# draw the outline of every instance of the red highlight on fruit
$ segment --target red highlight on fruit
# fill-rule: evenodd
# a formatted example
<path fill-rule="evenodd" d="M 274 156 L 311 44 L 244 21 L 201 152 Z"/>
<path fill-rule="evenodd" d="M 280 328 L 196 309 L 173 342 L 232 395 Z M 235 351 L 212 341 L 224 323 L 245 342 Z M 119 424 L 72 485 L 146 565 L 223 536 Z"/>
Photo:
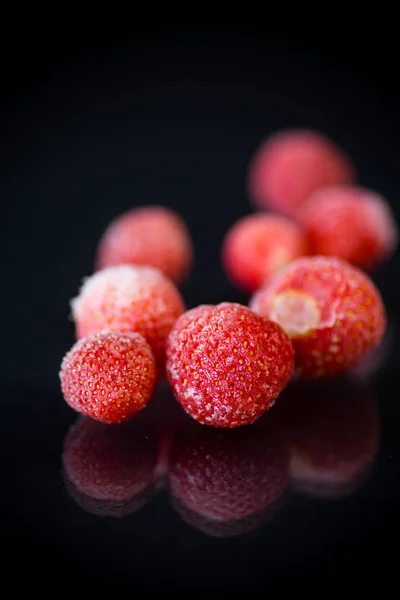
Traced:
<path fill-rule="evenodd" d="M 146 207 L 135 208 L 119 216 L 112 221 L 104 233 L 98 246 L 96 263 L 97 269 L 123 264 L 140 265 L 155 267 L 176 283 L 180 283 L 188 274 L 193 261 L 193 248 L 189 231 L 180 216 L 170 209 L 162 206 L 144 206 Z"/>
<path fill-rule="evenodd" d="M 364 269 L 371 270 L 377 267 L 391 255 L 397 245 L 398 237 L 397 228 L 394 217 L 387 202 L 380 196 L 374 192 L 356 187 L 349 186 L 328 188 L 318 191 L 305 202 L 299 211 L 297 217 L 308 233 L 313 254 L 336 256 Z"/>
<path fill-rule="evenodd" d="M 102 332 L 79 340 L 65 356 L 61 364 L 60 377 L 62 390 L 65 400 L 74 410 L 106 423 L 117 423 L 130 419 L 149 402 L 156 380 L 156 370 L 155 361 L 149 345 L 139 333 Z"/>
<path fill-rule="evenodd" d="M 257 213 L 238 220 L 227 233 L 222 247 L 222 262 L 227 275 L 237 287 L 247 292 L 253 292 L 268 280 L 280 269 L 296 258 L 307 254 L 309 249 L 307 237 L 302 227 L 287 218 L 273 214 Z"/>
<path fill-rule="evenodd" d="M 297 385 L 285 391 L 277 409 L 287 434 L 290 451 L 290 471 L 293 488 L 297 491 L 311 496 L 338 499 L 353 493 L 365 480 L 370 470 L 378 449 L 380 434 L 378 413 L 376 403 L 370 390 L 363 386 L 339 379 L 326 385 L 319 382 Z"/>
<path fill-rule="evenodd" d="M 104 330 L 127 332 L 137 332 L 143 335 L 150 345 L 162 371 L 165 360 L 165 345 L 168 334 L 179 315 L 184 312 L 184 304 L 181 296 L 175 285 L 158 270 L 148 267 L 123 265 L 104 269 L 87 278 L 82 287 L 78 296 L 71 302 L 72 312 L 76 327 L 76 336 L 80 338 Z"/>
<path fill-rule="evenodd" d="M 386 314 L 380 293 L 367 275 L 347 262 L 335 258 L 319 257 L 297 259 L 277 276 L 273 282 L 259 290 L 252 298 L 250 305 L 255 312 L 279 324 L 291 338 L 295 349 L 297 375 L 307 379 L 333 376 L 348 370 L 355 365 L 373 348 L 382 340 L 386 326 Z"/>
<path fill-rule="evenodd" d="M 276 399 L 291 377 L 294 363 L 293 347 L 288 337 L 279 326 L 255 314 L 247 307 L 232 303 L 223 303 L 216 306 L 200 306 L 185 314 L 175 323 L 167 342 L 167 375 L 177 398 L 187 413 L 199 422 L 218 427 L 232 428 L 252 423 L 274 404 Z"/>
<path fill-rule="evenodd" d="M 151 497 L 154 491 L 154 474 L 156 463 L 156 447 L 144 429 L 140 428 L 136 420 L 116 426 L 107 425 L 81 416 L 65 437 L 62 459 L 67 487 L 78 504 L 89 512 L 99 515 L 119 517 L 131 514 L 143 506 Z"/>
<path fill-rule="evenodd" d="M 202 427 L 192 421 L 181 427 L 175 436 L 171 452 L 169 483 L 174 505 L 183 519 L 208 534 L 221 536 L 238 535 L 259 526 L 275 513 L 278 502 L 282 497 L 288 484 L 288 449 L 279 431 L 273 427 L 267 427 L 263 429 L 246 428 L 230 431 Z"/>
<path fill-rule="evenodd" d="M 270 136 L 258 149 L 249 166 L 248 179 L 248 192 L 254 204 L 261 208 L 270 208 L 286 214 L 292 214 L 316 191 L 324 187 L 351 184 L 355 179 L 354 168 L 348 156 L 328 138 L 319 132 L 308 130 L 288 130 Z"/>

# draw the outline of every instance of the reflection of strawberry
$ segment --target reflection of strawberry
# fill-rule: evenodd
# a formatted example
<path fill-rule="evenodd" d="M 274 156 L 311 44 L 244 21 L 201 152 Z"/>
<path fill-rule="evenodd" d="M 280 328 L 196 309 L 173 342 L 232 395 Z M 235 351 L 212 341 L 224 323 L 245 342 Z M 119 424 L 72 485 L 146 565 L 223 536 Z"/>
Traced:
<path fill-rule="evenodd" d="M 337 380 L 328 384 L 319 383 L 298 385 L 285 391 L 277 409 L 286 429 L 290 448 L 291 460 L 290 465 L 291 477 L 295 488 L 308 494 L 329 497 L 339 497 L 347 494 L 360 484 L 376 454 L 379 440 L 379 431 L 377 411 L 374 399 L 368 389 L 346 380 Z"/>
<path fill-rule="evenodd" d="M 196 529 L 208 535 L 215 537 L 231 537 L 241 535 L 257 529 L 274 518 L 281 505 L 279 501 L 260 512 L 251 514 L 242 518 L 222 521 L 209 518 L 198 512 L 189 509 L 174 496 L 171 501 L 174 509 L 184 521 Z"/>
<path fill-rule="evenodd" d="M 86 511 L 94 515 L 100 516 L 119 517 L 124 517 L 134 513 L 147 504 L 155 492 L 156 486 L 152 484 L 131 498 L 126 500 L 100 500 L 84 494 L 66 477 L 65 482 L 66 487 L 70 495 L 75 500 L 76 504 Z"/>
<path fill-rule="evenodd" d="M 147 493 L 153 482 L 156 459 L 156 446 L 148 435 L 147 429 L 141 428 L 142 421 L 139 415 L 136 420 L 119 425 L 108 425 L 86 418 L 80 418 L 67 435 L 64 445 L 63 458 L 64 471 L 72 493 L 79 503 L 93 512 L 118 516 L 139 507 L 147 497 Z"/>
<path fill-rule="evenodd" d="M 288 479 L 288 460 L 287 449 L 277 431 L 272 428 L 247 427 L 239 430 L 219 430 L 202 427 L 194 423 L 188 423 L 185 427 L 181 428 L 175 437 L 171 454 L 170 469 L 170 487 L 173 494 L 184 507 L 212 521 L 234 521 L 259 513 L 275 503 L 283 495 Z"/>

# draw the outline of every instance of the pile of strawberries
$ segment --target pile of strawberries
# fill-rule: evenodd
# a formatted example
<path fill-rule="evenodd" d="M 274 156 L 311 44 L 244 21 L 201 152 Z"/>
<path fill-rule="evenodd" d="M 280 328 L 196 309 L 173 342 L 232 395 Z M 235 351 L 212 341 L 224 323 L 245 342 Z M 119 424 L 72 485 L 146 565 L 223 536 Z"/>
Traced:
<path fill-rule="evenodd" d="M 397 228 L 389 207 L 381 196 L 356 186 L 354 168 L 346 155 L 322 134 L 306 131 L 289 131 L 271 136 L 258 150 L 249 167 L 248 190 L 255 205 L 262 210 L 236 222 L 228 232 L 222 247 L 222 259 L 227 275 L 240 289 L 253 294 L 248 306 L 227 302 L 196 307 L 187 311 L 178 288 L 192 266 L 194 252 L 190 235 L 181 218 L 168 208 L 156 206 L 133 209 L 114 220 L 102 236 L 97 253 L 96 272 L 86 280 L 71 306 L 78 340 L 62 361 L 60 376 L 64 399 L 73 409 L 102 422 L 117 423 L 130 419 L 150 401 L 157 383 L 166 376 L 178 401 L 195 421 L 217 427 L 232 428 L 252 423 L 271 407 L 290 380 L 333 377 L 351 369 L 381 342 L 386 326 L 386 313 L 380 294 L 367 273 L 389 258 L 397 243 Z"/>

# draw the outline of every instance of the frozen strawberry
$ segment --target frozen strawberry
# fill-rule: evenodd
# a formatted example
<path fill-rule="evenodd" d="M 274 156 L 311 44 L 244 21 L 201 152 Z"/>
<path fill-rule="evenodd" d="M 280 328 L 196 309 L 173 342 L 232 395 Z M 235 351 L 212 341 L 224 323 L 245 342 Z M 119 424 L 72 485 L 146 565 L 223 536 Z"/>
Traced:
<path fill-rule="evenodd" d="M 183 300 L 173 283 L 157 270 L 149 267 L 137 267 L 125 265 L 103 269 L 85 280 L 78 296 L 71 301 L 72 312 L 76 327 L 76 334 L 78 338 L 105 330 L 128 332 L 136 331 L 142 334 L 150 345 L 158 363 L 162 367 L 165 360 L 165 347 L 166 339 L 174 322 L 184 310 Z"/>
<path fill-rule="evenodd" d="M 377 267 L 391 255 L 397 244 L 398 233 L 394 217 L 388 204 L 382 197 L 375 193 L 358 187 L 347 186 L 327 188 L 318 191 L 305 202 L 299 211 L 297 216 L 307 231 L 314 254 L 337 256 L 363 269 L 371 270 Z"/>
<path fill-rule="evenodd" d="M 381 341 L 386 327 L 386 314 L 380 293 L 368 276 L 358 269 L 346 262 L 335 258 L 313 257 L 298 259 L 278 274 L 274 281 L 259 290 L 252 299 L 250 305 L 255 312 L 279 324 L 291 338 L 295 349 L 297 373 L 304 378 L 330 377 L 345 371 L 357 364 L 365 355 Z"/>
<path fill-rule="evenodd" d="M 302 228 L 294 222 L 284 217 L 272 214 L 260 213 L 244 217 L 235 223 L 228 233 L 224 241 L 222 252 L 222 259 L 225 270 L 228 276 L 236 286 L 247 292 L 253 292 L 257 289 L 278 270 L 293 260 L 308 253 L 308 240 Z"/>
<path fill-rule="evenodd" d="M 359 487 L 369 472 L 379 446 L 379 422 L 375 400 L 368 388 L 340 379 L 328 384 L 316 382 L 294 386 L 283 394 L 278 408 L 287 432 L 291 458 L 290 469 L 294 489 L 310 495 L 331 498 L 338 498 L 349 494 Z"/>
<path fill-rule="evenodd" d="M 317 190 L 328 186 L 343 185 L 351 183 L 356 179 L 353 166 L 346 154 L 324 135 L 315 131 L 307 130 L 289 130 L 272 135 L 260 146 L 250 164 L 248 176 L 248 189 L 250 197 L 256 205 L 262 208 L 270 208 L 288 214 L 292 214 Z"/>
<path fill-rule="evenodd" d="M 294 360 L 292 344 L 287 336 L 279 326 L 255 314 L 247 307 L 231 303 L 223 303 L 216 306 L 199 307 L 178 319 L 167 341 L 167 375 L 177 398 L 187 413 L 199 422 L 219 427 L 236 427 L 254 422 L 272 405 L 291 377 Z"/>
<path fill-rule="evenodd" d="M 106 423 L 117 423 L 130 419 L 147 404 L 151 397 L 156 379 L 155 361 L 149 345 L 139 333 L 101 332 L 79 340 L 65 356 L 61 364 L 60 377 L 62 390 L 65 400 L 74 410 Z"/>
<path fill-rule="evenodd" d="M 99 244 L 96 264 L 98 269 L 122 264 L 143 265 L 155 267 L 175 282 L 180 283 L 187 275 L 193 262 L 193 250 L 191 238 L 186 226 L 180 216 L 173 211 L 163 206 L 148 206 L 133 209 L 119 216 L 112 221 L 104 233 Z"/>
<path fill-rule="evenodd" d="M 169 482 L 171 493 L 187 511 L 192 511 L 208 521 L 229 523 L 263 513 L 268 507 L 272 507 L 282 497 L 288 482 L 288 450 L 280 431 L 270 427 L 266 429 L 247 427 L 235 430 L 221 430 L 202 427 L 192 421 L 179 430 L 175 436 L 171 453 Z"/>
<path fill-rule="evenodd" d="M 69 490 L 80 506 L 92 513 L 113 516 L 122 516 L 132 513 L 146 503 L 154 491 L 154 474 L 156 462 L 156 446 L 147 434 L 146 430 L 141 430 L 136 421 L 112 426 L 81 416 L 65 438 L 62 458 L 66 480 Z"/>

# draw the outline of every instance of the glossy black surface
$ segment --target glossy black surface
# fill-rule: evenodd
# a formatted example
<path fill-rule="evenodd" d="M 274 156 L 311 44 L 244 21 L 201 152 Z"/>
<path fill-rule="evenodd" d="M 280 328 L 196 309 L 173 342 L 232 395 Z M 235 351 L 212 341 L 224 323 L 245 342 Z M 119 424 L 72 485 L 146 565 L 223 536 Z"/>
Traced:
<path fill-rule="evenodd" d="M 205 302 L 248 301 L 228 284 L 219 262 L 219 244 L 230 223 L 251 210 L 245 192 L 245 169 L 252 153 L 265 134 L 284 127 L 306 126 L 324 130 L 352 155 L 363 185 L 377 189 L 388 198 L 400 222 L 399 112 L 392 88 L 374 63 L 369 64 L 323 44 L 305 46 L 297 39 L 236 34 L 154 35 L 100 48 L 82 44 L 76 52 L 63 39 L 52 70 L 38 52 L 8 90 L 1 116 L 5 168 L 0 180 L 0 194 L 6 203 L 2 236 L 3 294 L 7 302 L 3 317 L 4 346 L 0 435 L 2 461 L 2 538 L 10 566 L 36 589 L 44 589 L 55 574 L 54 594 L 67 587 L 136 592 L 144 588 L 166 591 L 249 591 L 256 587 L 263 594 L 289 589 L 297 593 L 317 583 L 320 595 L 337 584 L 343 591 L 351 580 L 360 594 L 375 579 L 382 586 L 396 579 L 400 489 L 399 334 L 399 254 L 374 275 L 388 307 L 390 335 L 373 363 L 351 379 L 309 387 L 294 386 L 286 391 L 271 412 L 249 429 L 221 432 L 198 426 L 186 418 L 166 386 L 161 387 L 147 409 L 117 436 L 115 430 L 80 419 L 63 402 L 57 374 L 62 355 L 75 341 L 67 307 L 83 276 L 91 273 L 97 240 L 111 217 L 136 204 L 163 203 L 180 211 L 193 232 L 197 265 L 182 290 L 189 307 Z"/>

